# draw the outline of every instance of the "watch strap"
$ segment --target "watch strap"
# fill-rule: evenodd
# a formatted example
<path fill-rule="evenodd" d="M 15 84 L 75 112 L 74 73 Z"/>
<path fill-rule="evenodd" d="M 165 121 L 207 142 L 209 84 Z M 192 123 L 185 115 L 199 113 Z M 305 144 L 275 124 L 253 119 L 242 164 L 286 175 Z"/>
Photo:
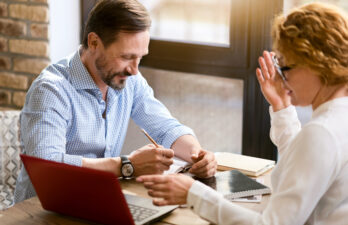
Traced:
<path fill-rule="evenodd" d="M 131 163 L 131 162 L 128 158 L 127 156 L 123 155 L 120 156 L 122 165 L 126 163 Z"/>
<path fill-rule="evenodd" d="M 127 179 L 131 178 L 134 173 L 134 168 L 131 162 L 127 156 L 123 155 L 120 156 L 121 160 L 121 174 L 123 178 Z M 123 167 L 127 164 L 128 164 L 132 167 L 133 171 L 131 175 L 125 175 L 123 172 Z"/>

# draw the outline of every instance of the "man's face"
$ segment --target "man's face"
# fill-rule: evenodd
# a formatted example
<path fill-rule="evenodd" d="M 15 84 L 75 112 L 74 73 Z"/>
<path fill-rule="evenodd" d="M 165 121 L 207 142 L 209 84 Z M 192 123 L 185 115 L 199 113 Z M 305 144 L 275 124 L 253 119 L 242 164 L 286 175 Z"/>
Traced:
<path fill-rule="evenodd" d="M 130 33 L 120 32 L 117 37 L 116 41 L 114 42 L 106 48 L 102 47 L 95 61 L 95 65 L 98 74 L 102 81 L 113 89 L 120 90 L 124 88 L 127 80 L 128 76 L 135 75 L 138 73 L 138 66 L 141 59 L 144 55 L 148 54 L 148 47 L 150 39 L 149 33 L 147 30 L 142 32 L 134 33 Z"/>

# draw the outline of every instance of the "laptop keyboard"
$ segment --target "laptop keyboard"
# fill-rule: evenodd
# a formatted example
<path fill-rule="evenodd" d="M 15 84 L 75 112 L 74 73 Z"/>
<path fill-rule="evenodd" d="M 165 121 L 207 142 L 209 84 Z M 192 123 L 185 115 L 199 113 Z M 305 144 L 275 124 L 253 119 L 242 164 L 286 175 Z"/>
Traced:
<path fill-rule="evenodd" d="M 146 208 L 140 206 L 129 204 L 128 205 L 128 206 L 132 215 L 134 221 L 142 221 L 147 218 L 159 212 L 159 210 L 157 210 Z"/>

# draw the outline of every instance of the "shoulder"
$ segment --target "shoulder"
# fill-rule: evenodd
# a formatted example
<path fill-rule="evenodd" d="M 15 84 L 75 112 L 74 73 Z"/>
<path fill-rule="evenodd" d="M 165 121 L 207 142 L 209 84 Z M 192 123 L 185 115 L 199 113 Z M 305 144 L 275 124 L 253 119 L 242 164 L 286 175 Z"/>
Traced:
<path fill-rule="evenodd" d="M 66 85 L 69 83 L 70 71 L 70 56 L 69 56 L 55 63 L 53 63 L 46 67 L 34 81 L 32 85 L 33 88 L 40 87 L 38 86 L 44 85 L 48 85 L 57 86 L 55 87 Z"/>
<path fill-rule="evenodd" d="M 130 76 L 128 79 L 128 81 L 131 85 L 131 86 L 135 87 L 133 86 L 144 85 L 148 85 L 146 80 L 143 76 L 139 70 L 138 74 Z"/>
<path fill-rule="evenodd" d="M 27 94 L 26 105 L 33 109 L 37 109 L 40 110 L 53 104 L 64 104 L 64 107 L 66 107 L 69 101 L 68 93 L 71 85 L 68 79 L 69 75 L 69 70 L 67 65 L 61 64 L 51 64 L 41 72 L 41 73 L 34 81 L 29 89 Z"/>
<path fill-rule="evenodd" d="M 301 157 L 315 158 L 318 157 L 336 158 L 337 161 L 338 157 L 339 159 L 342 152 L 342 138 L 348 139 L 348 131 L 346 127 L 348 127 L 347 119 L 343 118 L 338 111 L 333 111 L 329 108 L 328 110 L 326 109 L 318 111 L 319 110 L 314 111 L 311 119 L 308 123 L 304 125 L 300 131 L 292 141 L 289 147 L 291 150 L 292 154 L 296 154 Z M 348 113 L 348 110 L 345 111 Z"/>
<path fill-rule="evenodd" d="M 135 93 L 133 94 L 138 94 L 138 93 L 142 94 L 146 94 L 148 91 L 152 92 L 152 89 L 147 82 L 147 81 L 141 73 L 140 72 L 136 75 L 134 75 L 128 78 L 127 83 L 127 89 L 128 89 Z"/>
<path fill-rule="evenodd" d="M 324 168 L 336 167 L 340 167 L 339 164 L 342 152 L 341 146 L 336 134 L 335 130 L 326 123 L 324 123 L 314 120 L 304 126 L 295 138 L 289 147 L 292 150 L 290 151 L 292 155 L 298 162 L 302 160 L 306 161 L 308 165 L 320 164 Z"/>
<path fill-rule="evenodd" d="M 327 140 L 330 140 L 335 143 L 340 144 L 341 140 L 348 140 L 348 134 L 348 103 L 347 106 L 338 107 L 334 105 L 331 107 L 324 108 L 314 112 L 311 120 L 303 127 L 302 132 L 306 134 L 311 134 L 312 139 L 317 138 L 317 142 L 323 142 Z M 311 138 L 310 136 L 306 138 Z"/>
<path fill-rule="evenodd" d="M 73 63 L 74 58 L 76 58 L 76 52 L 72 54 L 55 63 L 53 63 L 46 67 L 34 81 L 31 86 L 28 93 L 30 94 L 31 91 L 39 89 L 43 89 L 60 90 L 61 93 L 63 88 L 64 89 L 71 87 L 71 71 L 75 68 L 71 68 L 74 66 Z"/>
<path fill-rule="evenodd" d="M 303 143 L 307 143 L 318 147 L 319 148 L 323 148 L 327 145 L 331 145 L 331 148 L 337 147 L 338 143 L 337 134 L 337 128 L 334 124 L 338 122 L 334 112 L 333 115 L 330 110 L 326 110 L 318 114 L 313 113 L 312 119 L 308 123 L 304 125 L 300 133 L 299 132 L 299 137 L 301 138 Z M 340 121 L 343 122 L 345 121 Z"/>

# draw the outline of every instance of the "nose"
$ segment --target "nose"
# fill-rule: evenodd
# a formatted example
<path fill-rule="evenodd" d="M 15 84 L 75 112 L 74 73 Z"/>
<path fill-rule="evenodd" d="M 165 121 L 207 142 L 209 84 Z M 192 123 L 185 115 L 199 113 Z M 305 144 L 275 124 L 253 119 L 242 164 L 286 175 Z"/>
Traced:
<path fill-rule="evenodd" d="M 127 72 L 128 72 L 133 75 L 139 74 L 138 73 L 138 67 L 140 60 L 136 59 L 134 59 L 134 61 L 133 59 L 127 67 Z"/>

